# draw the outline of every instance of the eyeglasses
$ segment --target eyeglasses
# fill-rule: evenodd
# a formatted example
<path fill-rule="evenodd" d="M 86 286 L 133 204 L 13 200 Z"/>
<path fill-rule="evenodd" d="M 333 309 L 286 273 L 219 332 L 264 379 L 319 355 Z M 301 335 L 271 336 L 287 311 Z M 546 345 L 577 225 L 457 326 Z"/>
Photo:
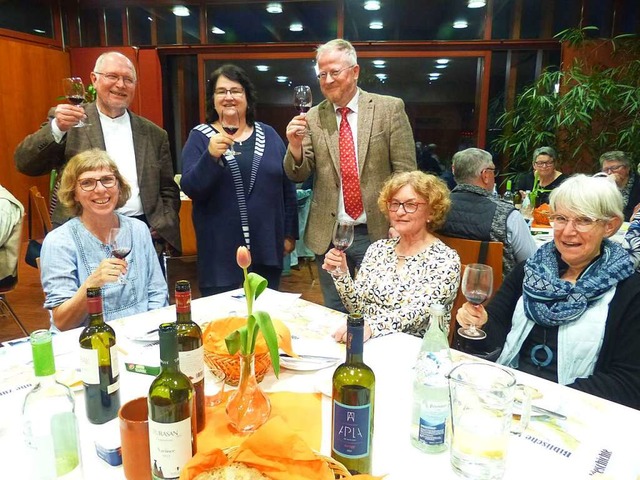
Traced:
<path fill-rule="evenodd" d="M 321 81 L 325 81 L 329 75 L 332 79 L 336 79 L 343 71 L 353 68 L 357 65 L 354 64 L 343 68 L 339 70 L 334 70 L 330 72 L 320 72 L 317 76 L 317 78 Z"/>
<path fill-rule="evenodd" d="M 499 172 L 499 170 L 497 168 L 493 167 L 488 167 L 484 169 L 483 168 L 482 172 L 487 171 L 487 170 L 492 172 L 495 175 L 493 176 L 498 176 Z"/>
<path fill-rule="evenodd" d="M 534 161 L 534 166 L 539 167 L 547 167 L 552 166 L 554 165 L 554 161 L 536 161 L 535 163 Z"/>
<path fill-rule="evenodd" d="M 130 77 L 123 76 L 117 75 L 113 73 L 105 73 L 94 71 L 93 73 L 103 76 L 108 82 L 113 83 L 117 83 L 120 78 L 126 86 L 130 87 L 136 85 L 136 80 Z"/>
<path fill-rule="evenodd" d="M 575 229 L 579 232 L 588 232 L 599 222 L 605 221 L 600 219 L 595 219 L 588 217 L 584 216 L 578 217 L 572 219 L 562 215 L 553 214 L 548 217 L 553 226 L 553 230 L 561 230 L 565 228 L 571 221 Z"/>
<path fill-rule="evenodd" d="M 609 174 L 617 171 L 621 168 L 625 167 L 625 165 L 623 164 L 613 166 L 605 167 L 602 168 L 602 172 L 608 173 Z"/>
<path fill-rule="evenodd" d="M 117 179 L 115 175 L 106 175 L 99 178 L 85 178 L 81 179 L 77 182 L 82 190 L 87 192 L 94 191 L 96 187 L 98 182 L 100 182 L 104 188 L 111 188 L 117 185 Z"/>
<path fill-rule="evenodd" d="M 214 89 L 214 94 L 221 97 L 225 96 L 229 94 L 234 98 L 238 98 L 243 96 L 244 92 L 244 88 L 232 88 L 230 89 L 220 88 L 215 90 Z"/>
<path fill-rule="evenodd" d="M 394 212 L 398 211 L 401 206 L 407 214 L 415 213 L 418 209 L 419 205 L 425 204 L 425 202 L 404 202 L 392 201 L 387 203 L 389 211 Z"/>

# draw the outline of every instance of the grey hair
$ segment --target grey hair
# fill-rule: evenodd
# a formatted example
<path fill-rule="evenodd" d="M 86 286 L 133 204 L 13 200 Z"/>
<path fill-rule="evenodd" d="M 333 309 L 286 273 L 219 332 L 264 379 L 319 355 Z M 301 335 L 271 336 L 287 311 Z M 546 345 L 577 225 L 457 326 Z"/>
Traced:
<path fill-rule="evenodd" d="M 560 207 L 574 213 L 596 219 L 607 219 L 618 218 L 624 221 L 622 196 L 615 183 L 603 178 L 589 176 L 582 174 L 576 174 L 566 180 L 552 191 L 549 198 L 551 208 L 554 212 Z"/>
<path fill-rule="evenodd" d="M 341 52 L 349 62 L 352 66 L 357 64 L 357 55 L 355 49 L 352 44 L 348 41 L 343 39 L 334 39 L 326 43 L 318 46 L 316 50 L 316 63 L 322 55 L 336 51 Z"/>
<path fill-rule="evenodd" d="M 555 161 L 558 158 L 556 150 L 551 147 L 547 146 L 543 146 L 536 149 L 533 153 L 532 161 L 535 162 L 536 158 L 540 155 L 546 155 L 550 157 Z"/>
<path fill-rule="evenodd" d="M 619 161 L 625 166 L 631 168 L 631 161 L 625 152 L 621 151 L 609 151 L 602 154 L 599 159 L 599 163 L 601 168 L 602 168 L 605 161 Z"/>
<path fill-rule="evenodd" d="M 103 71 L 102 66 L 107 57 L 112 56 L 118 56 L 125 60 L 132 71 L 134 80 L 137 80 L 137 73 L 134 65 L 132 61 L 125 55 L 119 52 L 115 51 L 111 51 L 101 54 L 96 60 L 95 65 L 93 71 L 98 72 L 107 73 Z"/>
<path fill-rule="evenodd" d="M 469 148 L 453 154 L 452 162 L 456 183 L 468 183 L 478 178 L 483 170 L 494 165 L 491 154 L 484 150 L 476 148 Z"/>

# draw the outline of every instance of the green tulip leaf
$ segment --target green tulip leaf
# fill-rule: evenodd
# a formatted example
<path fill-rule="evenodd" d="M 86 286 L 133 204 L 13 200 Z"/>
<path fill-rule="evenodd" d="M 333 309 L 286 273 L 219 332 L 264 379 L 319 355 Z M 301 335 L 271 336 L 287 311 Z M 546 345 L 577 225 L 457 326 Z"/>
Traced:
<path fill-rule="evenodd" d="M 250 292 L 253 294 L 253 298 L 257 299 L 262 292 L 267 288 L 268 284 L 267 280 L 263 277 L 258 274 L 250 272 L 247 277 Z"/>
<path fill-rule="evenodd" d="M 279 360 L 278 337 L 269 314 L 267 312 L 259 311 L 253 315 L 269 349 L 270 356 L 276 377 L 279 377 L 280 367 Z"/>

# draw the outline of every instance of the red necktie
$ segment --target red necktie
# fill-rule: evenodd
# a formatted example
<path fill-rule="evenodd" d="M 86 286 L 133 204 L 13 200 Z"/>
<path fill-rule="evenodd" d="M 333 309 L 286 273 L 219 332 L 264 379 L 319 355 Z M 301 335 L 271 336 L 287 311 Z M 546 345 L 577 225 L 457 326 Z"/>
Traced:
<path fill-rule="evenodd" d="M 347 107 L 342 107 L 337 109 L 341 116 L 341 121 L 339 131 L 339 147 L 340 165 L 345 211 L 354 220 L 358 218 L 363 211 L 362 199 L 353 137 L 351 128 L 347 119 L 347 115 L 351 110 Z"/>

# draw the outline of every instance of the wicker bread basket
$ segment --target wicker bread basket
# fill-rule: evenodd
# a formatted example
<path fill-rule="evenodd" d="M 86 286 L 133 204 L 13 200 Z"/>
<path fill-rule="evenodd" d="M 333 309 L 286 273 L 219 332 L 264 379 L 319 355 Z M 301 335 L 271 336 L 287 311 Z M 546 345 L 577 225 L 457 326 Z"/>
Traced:
<path fill-rule="evenodd" d="M 226 376 L 226 383 L 233 386 L 237 386 L 239 382 L 240 372 L 240 355 L 220 354 L 204 349 L 204 356 L 205 362 L 215 376 L 220 376 L 217 372 L 223 372 Z M 255 370 L 257 382 L 261 382 L 271 366 L 271 361 L 268 353 L 255 354 Z"/>
<path fill-rule="evenodd" d="M 352 476 L 345 466 L 338 462 L 334 459 L 330 457 L 325 456 L 319 453 L 314 451 L 315 456 L 320 459 L 325 461 L 334 475 L 335 479 L 339 479 L 348 478 L 352 477 Z M 222 450 L 228 458 L 239 448 L 236 446 L 227 448 Z"/>

